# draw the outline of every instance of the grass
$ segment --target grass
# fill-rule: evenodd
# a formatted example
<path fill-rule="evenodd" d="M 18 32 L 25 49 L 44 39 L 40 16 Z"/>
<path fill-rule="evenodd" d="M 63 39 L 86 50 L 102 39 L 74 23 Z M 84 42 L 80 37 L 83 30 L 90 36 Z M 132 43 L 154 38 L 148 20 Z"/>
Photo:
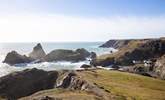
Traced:
<path fill-rule="evenodd" d="M 130 52 L 131 52 L 136 48 L 137 48 L 141 45 L 145 43 L 146 43 L 146 41 L 138 40 L 135 41 L 135 40 L 132 41 L 127 44 L 129 45 L 124 46 L 124 47 L 119 49 L 119 51 L 111 54 L 104 54 L 97 57 L 98 60 L 103 60 L 107 58 L 112 58 L 113 57 L 118 58 L 125 55 L 125 53 Z"/>
<path fill-rule="evenodd" d="M 102 98 L 97 96 L 92 93 L 87 92 L 83 91 L 74 90 L 60 89 L 51 89 L 49 90 L 44 90 L 36 93 L 30 96 L 21 98 L 18 100 L 36 100 L 34 99 L 38 100 L 38 98 L 46 96 L 57 98 L 54 100 L 103 100 Z"/>
<path fill-rule="evenodd" d="M 116 100 L 165 100 L 165 81 L 163 80 L 156 79 L 139 75 L 128 73 L 116 71 L 98 70 L 95 71 L 97 72 L 87 71 L 83 71 L 79 73 L 82 77 L 98 85 L 98 86 L 108 90 L 109 92 L 110 90 L 112 94 L 117 96 Z"/>
<path fill-rule="evenodd" d="M 85 71 L 78 71 L 77 74 L 83 79 L 98 86 L 99 88 L 105 90 L 113 99 L 111 100 L 165 100 L 165 81 L 163 80 L 156 79 L 149 77 L 123 72 L 115 71 L 111 71 L 99 69 L 95 70 Z M 35 98 L 43 96 L 48 96 L 58 98 L 62 98 L 62 100 L 104 100 L 90 92 L 87 92 L 78 90 L 58 89 L 49 89 L 51 90 L 46 90 L 38 92 L 28 97 L 23 98 L 20 100 L 28 100 L 32 98 Z"/>

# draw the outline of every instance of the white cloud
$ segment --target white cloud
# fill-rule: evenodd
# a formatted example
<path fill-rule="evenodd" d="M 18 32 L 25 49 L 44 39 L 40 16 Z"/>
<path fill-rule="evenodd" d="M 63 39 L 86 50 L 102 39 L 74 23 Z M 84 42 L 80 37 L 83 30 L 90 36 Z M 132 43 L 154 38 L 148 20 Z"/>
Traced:
<path fill-rule="evenodd" d="M 111 38 L 137 38 L 156 37 L 165 36 L 165 30 L 164 26 L 165 22 L 165 16 L 157 17 L 121 17 L 99 18 L 94 18 L 76 17 L 72 16 L 54 15 L 33 15 L 29 16 L 23 15 L 17 15 L 13 16 L 1 16 L 0 19 L 0 42 L 38 42 L 59 41 L 103 41 L 107 40 Z"/>

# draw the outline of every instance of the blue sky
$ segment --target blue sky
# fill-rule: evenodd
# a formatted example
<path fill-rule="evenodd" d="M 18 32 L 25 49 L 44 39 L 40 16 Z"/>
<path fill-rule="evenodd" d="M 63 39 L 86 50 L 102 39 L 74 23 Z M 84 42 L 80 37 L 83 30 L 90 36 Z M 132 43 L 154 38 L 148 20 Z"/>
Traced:
<path fill-rule="evenodd" d="M 28 12 L 41 13 L 46 14 L 50 13 L 57 14 L 69 15 L 74 16 L 100 17 L 115 16 L 157 16 L 164 15 L 165 13 L 165 1 L 163 0 L 0 0 L 0 5 L 5 7 L 0 8 L 2 9 L 0 10 L 6 12 L 7 10 L 10 14 L 10 12 L 15 12 L 19 13 Z"/>
<path fill-rule="evenodd" d="M 112 38 L 139 38 L 158 37 L 165 36 L 165 30 L 164 26 L 165 22 L 165 0 L 0 0 L 0 27 L 3 30 L 0 30 L 1 38 L 0 37 L 1 42 L 9 42 L 13 41 L 18 42 L 26 41 L 30 42 L 41 41 L 104 41 Z M 18 36 L 23 36 L 28 37 L 25 39 L 18 39 Z M 32 38 L 33 36 L 37 36 L 40 35 L 41 37 L 40 39 Z M 10 34 L 12 38 L 7 39 Z M 88 35 L 88 37 L 85 36 Z"/>

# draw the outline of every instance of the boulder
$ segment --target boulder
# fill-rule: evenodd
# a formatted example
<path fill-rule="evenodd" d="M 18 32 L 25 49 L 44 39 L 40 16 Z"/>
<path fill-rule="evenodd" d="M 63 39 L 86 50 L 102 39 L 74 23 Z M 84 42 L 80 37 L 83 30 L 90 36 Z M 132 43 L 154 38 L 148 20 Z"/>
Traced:
<path fill-rule="evenodd" d="M 76 62 L 86 60 L 86 58 L 88 55 L 88 53 L 82 49 L 79 49 L 75 51 L 70 50 L 58 49 L 56 50 L 54 50 L 46 55 L 44 58 L 44 60 L 49 62 L 54 61 L 67 61 Z"/>
<path fill-rule="evenodd" d="M 34 59 L 41 59 L 46 56 L 46 54 L 42 47 L 40 43 L 38 43 L 33 49 L 33 51 L 29 54 L 29 58 L 30 57 Z"/>
<path fill-rule="evenodd" d="M 90 65 L 84 64 L 79 68 L 91 68 L 93 66 Z"/>
<path fill-rule="evenodd" d="M 48 71 L 39 70 L 35 68 L 31 69 L 27 69 L 23 71 L 19 72 L 12 73 L 6 76 L 0 78 L 0 96 L 6 98 L 10 100 L 16 100 L 18 98 L 32 94 L 38 91 L 46 89 L 50 89 L 53 88 L 56 82 L 56 80 L 58 76 L 58 72 L 55 71 L 51 72 L 53 71 L 46 72 Z"/>
<path fill-rule="evenodd" d="M 31 58 L 26 56 L 27 55 L 21 55 L 16 52 L 16 51 L 12 51 L 8 53 L 4 61 L 3 62 L 11 65 L 23 63 L 28 63 L 33 61 L 34 59 Z"/>

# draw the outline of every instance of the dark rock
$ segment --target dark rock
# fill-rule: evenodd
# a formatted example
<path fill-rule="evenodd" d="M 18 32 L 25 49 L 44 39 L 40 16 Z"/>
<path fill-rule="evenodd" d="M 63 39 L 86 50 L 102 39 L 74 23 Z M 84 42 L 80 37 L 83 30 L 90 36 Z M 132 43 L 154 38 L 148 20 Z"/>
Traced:
<path fill-rule="evenodd" d="M 46 96 L 36 99 L 39 100 L 61 100 L 63 99 L 57 98 Z"/>
<path fill-rule="evenodd" d="M 76 74 L 74 73 L 69 73 L 67 77 L 63 80 L 63 82 L 60 87 L 64 88 L 68 88 L 71 84 L 72 77 L 76 76 Z"/>
<path fill-rule="evenodd" d="M 16 51 L 12 51 L 8 53 L 4 61 L 3 62 L 11 65 L 23 63 L 28 63 L 33 61 L 34 59 L 31 58 L 26 56 L 27 55 L 21 55 L 16 52 Z"/>
<path fill-rule="evenodd" d="M 111 65 L 113 65 L 115 61 L 114 62 L 114 58 L 108 58 L 104 59 L 95 59 L 90 62 L 91 65 L 96 66 L 101 66 L 105 67 Z"/>
<path fill-rule="evenodd" d="M 29 69 L 19 72 L 12 73 L 6 76 L 0 78 L 0 96 L 7 98 L 11 100 L 14 100 L 18 98 L 32 94 L 38 91 L 46 89 L 50 89 L 53 88 L 56 82 L 56 80 L 58 76 L 58 72 L 54 71 L 55 72 L 48 72 L 41 70 L 40 70 L 33 68 L 34 69 Z"/>
<path fill-rule="evenodd" d="M 96 59 L 97 56 L 95 52 L 91 52 L 90 57 L 92 59 Z"/>
<path fill-rule="evenodd" d="M 67 61 L 76 62 L 86 60 L 86 58 L 88 55 L 86 51 L 83 50 L 85 49 L 78 49 L 77 51 L 67 50 L 62 49 L 58 49 L 56 50 L 55 50 L 51 52 L 44 57 L 44 60 L 49 62 L 54 61 Z"/>
<path fill-rule="evenodd" d="M 84 64 L 79 68 L 91 68 L 92 66 Z"/>
<path fill-rule="evenodd" d="M 85 49 L 83 48 L 79 48 L 81 49 L 76 49 L 78 50 L 74 51 L 80 54 L 85 57 L 89 57 L 90 56 L 90 52 L 89 52 Z"/>
<path fill-rule="evenodd" d="M 29 58 L 30 57 L 34 59 L 41 59 L 46 56 L 46 54 L 42 47 L 40 43 L 38 43 L 33 49 L 33 51 L 29 54 Z"/>
<path fill-rule="evenodd" d="M 118 70 L 120 67 L 117 65 L 112 65 L 112 67 L 114 70 Z"/>

